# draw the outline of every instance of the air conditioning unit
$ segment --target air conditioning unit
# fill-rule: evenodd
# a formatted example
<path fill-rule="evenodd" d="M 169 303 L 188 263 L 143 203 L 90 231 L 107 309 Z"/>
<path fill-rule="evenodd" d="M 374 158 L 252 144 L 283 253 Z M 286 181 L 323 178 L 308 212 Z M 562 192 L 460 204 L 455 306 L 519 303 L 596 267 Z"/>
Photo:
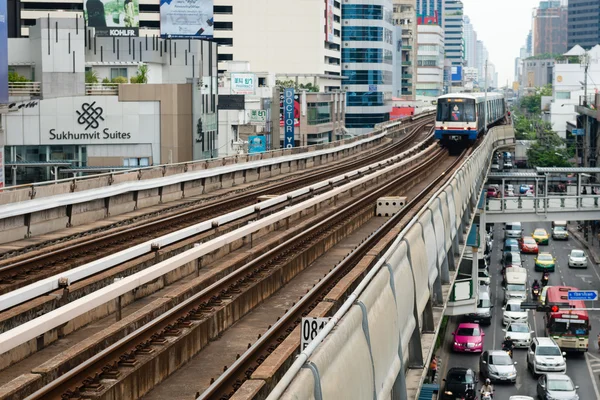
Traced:
<path fill-rule="evenodd" d="M 380 217 L 391 217 L 402 209 L 406 204 L 406 197 L 394 196 L 389 197 L 383 197 L 378 199 L 376 205 L 376 215 Z"/>

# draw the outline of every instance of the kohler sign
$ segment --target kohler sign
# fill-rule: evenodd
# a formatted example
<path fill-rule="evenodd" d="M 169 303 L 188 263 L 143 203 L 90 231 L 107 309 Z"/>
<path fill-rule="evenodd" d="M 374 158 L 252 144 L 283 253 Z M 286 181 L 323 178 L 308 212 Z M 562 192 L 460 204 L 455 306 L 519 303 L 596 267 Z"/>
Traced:
<path fill-rule="evenodd" d="M 78 140 L 95 141 L 99 141 L 115 139 L 119 139 L 126 140 L 131 139 L 131 133 L 118 130 L 114 130 L 107 127 L 99 131 L 100 123 L 104 121 L 104 109 L 96 105 L 96 101 L 89 103 L 83 103 L 80 110 L 76 110 L 77 119 L 76 121 L 85 131 L 70 131 L 70 130 L 59 132 L 55 129 L 50 129 L 49 134 L 49 140 L 54 141 L 58 141 L 62 140 L 69 141 Z"/>

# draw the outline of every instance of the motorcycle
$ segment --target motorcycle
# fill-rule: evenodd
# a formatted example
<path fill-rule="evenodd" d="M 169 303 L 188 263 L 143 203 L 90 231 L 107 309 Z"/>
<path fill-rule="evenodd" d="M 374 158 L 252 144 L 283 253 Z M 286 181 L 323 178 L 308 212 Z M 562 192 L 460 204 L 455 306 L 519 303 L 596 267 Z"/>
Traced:
<path fill-rule="evenodd" d="M 541 284 L 543 288 L 544 287 L 547 286 L 549 281 L 549 277 L 548 275 L 544 275 L 541 280 Z"/>
<path fill-rule="evenodd" d="M 492 398 L 492 393 L 488 392 L 483 392 L 481 396 L 481 400 L 492 400 L 493 396 Z"/>
<path fill-rule="evenodd" d="M 536 288 L 532 288 L 532 297 L 534 301 L 537 301 L 539 298 L 540 291 L 539 288 L 535 287 Z"/>
<path fill-rule="evenodd" d="M 502 350 L 506 352 L 512 359 L 513 356 L 513 347 L 515 346 L 507 347 L 504 343 L 502 346 Z"/>

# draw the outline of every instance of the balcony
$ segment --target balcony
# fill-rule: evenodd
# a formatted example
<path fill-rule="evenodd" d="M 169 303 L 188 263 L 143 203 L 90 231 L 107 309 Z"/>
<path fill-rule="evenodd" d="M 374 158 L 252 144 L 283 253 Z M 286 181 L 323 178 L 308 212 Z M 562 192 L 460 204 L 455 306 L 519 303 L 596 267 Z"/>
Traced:
<path fill-rule="evenodd" d="M 40 82 L 9 82 L 8 86 L 9 90 L 9 96 L 41 96 L 41 86 Z"/>
<path fill-rule="evenodd" d="M 412 64 L 412 62 L 410 61 L 402 61 L 402 64 L 400 65 L 405 66 L 411 66 Z"/>
<path fill-rule="evenodd" d="M 402 45 L 402 50 L 412 50 L 413 48 L 412 46 L 406 45 Z"/>
<path fill-rule="evenodd" d="M 115 83 L 85 83 L 85 91 L 86 95 L 118 95 L 119 91 L 119 84 Z"/>
<path fill-rule="evenodd" d="M 404 96 L 410 96 L 414 93 L 412 91 L 406 90 L 402 90 L 401 93 Z"/>
<path fill-rule="evenodd" d="M 403 74 L 402 75 L 402 79 L 412 79 L 413 77 L 413 75 L 411 74 L 405 73 Z"/>

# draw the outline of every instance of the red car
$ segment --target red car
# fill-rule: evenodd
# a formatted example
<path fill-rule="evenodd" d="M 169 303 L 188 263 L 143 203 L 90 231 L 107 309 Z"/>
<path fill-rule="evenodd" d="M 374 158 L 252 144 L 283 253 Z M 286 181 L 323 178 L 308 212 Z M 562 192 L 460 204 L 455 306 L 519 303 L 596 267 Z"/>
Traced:
<path fill-rule="evenodd" d="M 487 197 L 490 198 L 497 198 L 499 195 L 499 191 L 495 188 L 491 187 L 487 189 Z"/>
<path fill-rule="evenodd" d="M 519 238 L 519 243 L 520 249 L 522 253 L 537 254 L 539 250 L 537 242 L 533 239 L 533 237 L 528 236 L 520 239 Z"/>
<path fill-rule="evenodd" d="M 460 323 L 457 328 L 452 334 L 454 337 L 453 350 L 457 352 L 483 352 L 483 337 L 485 334 L 481 329 L 479 324 L 473 323 Z"/>

